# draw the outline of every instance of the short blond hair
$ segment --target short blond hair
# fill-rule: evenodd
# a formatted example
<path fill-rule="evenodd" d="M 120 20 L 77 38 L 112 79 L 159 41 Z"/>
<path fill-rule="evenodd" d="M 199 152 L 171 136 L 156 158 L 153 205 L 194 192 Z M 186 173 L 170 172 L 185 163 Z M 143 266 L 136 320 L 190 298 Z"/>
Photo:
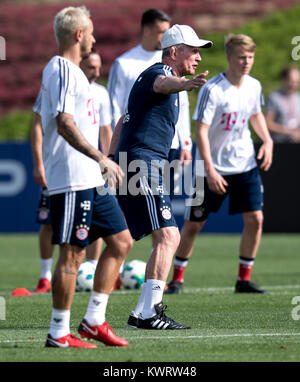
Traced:
<path fill-rule="evenodd" d="M 71 7 L 71 6 L 63 9 L 56 14 L 54 21 L 54 27 L 55 37 L 58 45 L 64 45 L 70 42 L 73 35 L 77 30 L 82 28 L 83 30 L 87 28 L 89 24 L 90 13 L 88 9 L 84 6 L 76 7 Z"/>
<path fill-rule="evenodd" d="M 227 55 L 231 55 L 233 51 L 236 46 L 240 46 L 244 47 L 247 51 L 251 52 L 255 52 L 256 45 L 251 37 L 248 36 L 243 34 L 239 34 L 233 35 L 235 34 L 230 34 L 225 37 L 225 52 Z"/>

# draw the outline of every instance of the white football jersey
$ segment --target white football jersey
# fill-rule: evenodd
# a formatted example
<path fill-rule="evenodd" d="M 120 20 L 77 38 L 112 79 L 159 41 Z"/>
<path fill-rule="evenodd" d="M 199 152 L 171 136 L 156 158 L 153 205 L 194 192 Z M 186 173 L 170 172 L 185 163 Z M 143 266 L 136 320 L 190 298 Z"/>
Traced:
<path fill-rule="evenodd" d="M 146 51 L 140 44 L 120 56 L 114 62 L 109 74 L 108 85 L 108 90 L 112 107 L 112 126 L 115 127 L 120 117 L 125 113 L 131 88 L 138 77 L 142 72 L 150 66 L 158 62 L 161 62 L 162 56 L 162 50 L 152 51 Z M 192 150 L 191 129 L 190 124 L 189 101 L 187 92 L 180 92 L 179 95 L 180 109 L 178 121 L 176 125 L 176 130 L 171 148 L 179 148 L 179 143 L 183 149 Z"/>
<path fill-rule="evenodd" d="M 197 104 L 192 119 L 200 121 L 210 126 L 208 134 L 211 156 L 215 169 L 222 175 L 226 175 L 242 173 L 248 171 L 257 166 L 254 147 L 248 124 L 249 118 L 261 111 L 261 105 L 263 101 L 261 85 L 259 81 L 248 75 L 244 75 L 243 84 L 239 87 L 233 86 L 227 79 L 223 72 L 210 79 L 200 90 L 198 95 Z M 196 158 L 201 159 L 198 149 Z"/>
<path fill-rule="evenodd" d="M 72 191 L 82 190 L 96 187 L 104 184 L 99 164 L 95 161 L 72 147 L 62 136 L 58 134 L 58 128 L 56 120 L 58 113 L 66 113 L 72 115 L 75 123 L 78 128 L 87 141 L 96 148 L 98 148 L 99 130 L 99 113 L 96 112 L 95 105 L 90 85 L 85 75 L 81 69 L 70 61 L 60 56 L 54 56 L 46 66 L 43 71 L 41 94 L 40 113 L 42 120 L 42 125 L 44 134 L 43 139 L 43 157 L 49 193 L 50 195 Z"/>
<path fill-rule="evenodd" d="M 94 101 L 95 109 L 99 114 L 99 123 L 100 127 L 103 126 L 111 125 L 111 108 L 109 95 L 107 89 L 103 86 L 97 83 L 93 82 L 92 84 L 91 82 L 91 89 Z"/>

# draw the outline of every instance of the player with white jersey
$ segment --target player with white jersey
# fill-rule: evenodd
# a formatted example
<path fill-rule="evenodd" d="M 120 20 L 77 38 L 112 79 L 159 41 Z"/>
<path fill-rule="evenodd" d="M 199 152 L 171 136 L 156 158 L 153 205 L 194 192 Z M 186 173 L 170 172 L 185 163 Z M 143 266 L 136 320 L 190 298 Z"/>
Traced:
<path fill-rule="evenodd" d="M 101 236 L 107 244 L 99 259 L 95 274 L 93 289 L 85 315 L 79 326 L 78 331 L 82 337 L 98 340 L 112 346 L 127 346 L 129 342 L 117 336 L 105 320 L 106 308 L 109 296 L 119 272 L 120 267 L 132 245 L 132 240 L 120 208 L 115 197 L 108 192 L 104 193 L 105 181 L 101 173 L 105 174 L 108 184 L 115 185 L 122 180 L 123 174 L 120 168 L 98 149 L 99 125 L 99 117 L 96 111 L 89 81 L 79 66 L 82 58 L 89 54 L 95 40 L 93 36 L 93 24 L 88 10 L 84 7 L 67 7 L 57 13 L 54 22 L 55 35 L 60 53 L 51 59 L 43 71 L 41 109 L 42 125 L 44 132 L 43 144 L 45 169 L 50 201 L 51 222 L 53 231 L 52 244 L 59 244 L 59 255 L 52 281 L 53 306 L 49 332 L 46 343 L 46 347 L 74 347 L 95 348 L 97 345 L 81 341 L 70 332 L 70 311 L 75 290 L 77 273 L 84 256 L 86 247 Z"/>
<path fill-rule="evenodd" d="M 45 293 L 51 290 L 52 266 L 54 247 L 51 242 L 52 238 L 52 229 L 50 215 L 50 199 L 48 191 L 42 154 L 42 146 L 43 138 L 40 112 L 41 114 L 41 91 L 40 91 L 33 108 L 34 114 L 34 121 L 31 132 L 31 143 L 34 166 L 34 178 L 37 184 L 43 187 L 39 204 L 36 221 L 41 225 L 39 236 L 40 260 L 41 271 L 37 286 L 34 291 L 37 293 Z M 111 121 L 111 112 L 109 95 L 105 87 L 95 82 L 100 76 L 100 72 L 102 64 L 100 55 L 94 49 L 90 55 L 86 57 L 81 61 L 80 66 L 87 77 L 90 84 L 90 89 L 92 93 L 94 110 L 96 114 L 95 118 L 99 119 L 99 129 L 100 127 L 99 137 L 100 149 L 107 156 L 112 136 Z M 102 244 L 102 239 L 100 238 L 87 247 L 86 259 L 96 267 L 101 252 Z M 119 279 L 115 286 L 118 287 Z"/>
<path fill-rule="evenodd" d="M 144 12 L 141 22 L 142 35 L 142 39 L 141 43 L 123 54 L 115 60 L 109 74 L 108 87 L 112 107 L 113 129 L 122 115 L 126 113 L 126 109 L 130 92 L 134 83 L 140 74 L 147 68 L 156 63 L 161 62 L 162 58 L 162 54 L 160 40 L 163 34 L 170 26 L 170 18 L 165 12 L 154 9 L 150 9 Z M 172 143 L 169 161 L 176 159 L 180 159 L 180 164 L 184 165 L 184 161 L 188 161 L 192 159 L 191 153 L 192 147 L 188 93 L 185 91 L 179 92 L 180 111 L 174 137 Z"/>
<path fill-rule="evenodd" d="M 112 118 L 110 100 L 108 92 L 106 88 L 96 82 L 100 76 L 102 64 L 101 56 L 94 50 L 92 50 L 91 54 L 85 58 L 81 61 L 80 66 L 83 71 L 87 77 L 90 84 L 90 88 L 92 93 L 93 99 L 93 109 L 95 113 L 94 118 L 99 118 L 99 124 L 100 128 L 99 139 L 101 147 L 101 151 L 107 156 L 108 152 L 112 135 L 112 126 L 111 128 Z"/>
<path fill-rule="evenodd" d="M 41 111 L 42 121 L 42 125 L 44 132 L 44 140 L 43 149 L 47 183 L 49 195 L 59 194 L 64 192 L 84 190 L 104 185 L 104 180 L 102 176 L 99 164 L 91 158 L 70 146 L 64 137 L 60 135 L 55 117 L 57 116 L 58 112 L 72 115 L 76 125 L 87 141 L 96 149 L 98 148 L 99 126 L 99 117 L 95 111 L 93 96 L 87 79 L 83 72 L 79 67 L 69 60 L 60 56 L 55 56 L 49 62 L 43 72 L 42 99 Z"/>
<path fill-rule="evenodd" d="M 250 170 L 257 166 L 255 158 L 255 152 L 250 130 L 248 128 L 248 123 L 251 115 L 261 113 L 262 94 L 262 90 L 260 82 L 254 78 L 248 75 L 244 75 L 243 82 L 239 88 L 232 86 L 224 73 L 221 73 L 209 80 L 199 93 L 197 105 L 193 115 L 193 119 L 209 125 L 208 136 L 210 144 L 210 152 L 215 169 L 222 175 L 230 175 L 242 173 Z M 199 151 L 197 149 L 196 159 L 201 159 Z"/>
<path fill-rule="evenodd" d="M 263 214 L 262 210 L 263 200 L 263 188 L 255 156 L 255 151 L 248 124 L 249 120 L 255 131 L 263 142 L 258 152 L 257 159 L 262 160 L 260 167 L 267 172 L 272 162 L 273 143 L 268 131 L 264 117 L 261 110 L 261 105 L 263 100 L 261 82 L 248 75 L 254 62 L 255 44 L 249 36 L 241 35 L 231 35 L 226 39 L 225 48 L 229 66 L 227 71 L 219 74 L 208 81 L 199 93 L 197 105 L 193 117 L 197 121 L 196 132 L 198 150 L 196 158 L 204 160 L 204 199 L 202 205 L 187 207 L 185 221 L 181 234 L 181 241 L 176 254 L 172 279 L 165 293 L 171 294 L 179 292 L 184 280 L 183 276 L 190 257 L 192 253 L 194 240 L 206 221 L 210 212 L 217 212 L 228 194 L 230 199 L 229 214 L 243 213 L 244 228 L 241 238 L 240 246 L 238 279 L 235 286 L 235 292 L 244 293 L 264 293 L 265 291 L 249 280 L 260 241 L 262 232 Z"/>
<path fill-rule="evenodd" d="M 103 86 L 102 85 L 92 81 L 91 86 L 91 91 L 93 96 L 95 109 L 98 110 L 99 116 L 99 123 L 100 129 L 102 126 L 106 126 L 111 125 L 111 109 L 109 95 L 107 89 Z M 108 150 L 109 147 L 103 147 L 103 150 Z"/>

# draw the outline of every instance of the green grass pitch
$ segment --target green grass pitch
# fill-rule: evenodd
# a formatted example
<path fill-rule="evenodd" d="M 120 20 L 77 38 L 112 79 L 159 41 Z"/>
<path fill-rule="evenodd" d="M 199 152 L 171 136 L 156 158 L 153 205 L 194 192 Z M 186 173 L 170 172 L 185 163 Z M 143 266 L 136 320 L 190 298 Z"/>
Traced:
<path fill-rule="evenodd" d="M 179 295 L 169 295 L 164 297 L 164 302 L 168 307 L 167 314 L 178 321 L 191 326 L 192 330 L 182 331 L 143 331 L 126 328 L 127 317 L 135 305 L 139 295 L 138 291 L 115 291 L 111 294 L 107 311 L 107 320 L 118 334 L 129 340 L 129 347 L 123 348 L 107 347 L 100 343 L 97 349 L 46 349 L 44 345 L 49 326 L 51 310 L 51 294 L 35 295 L 28 297 L 12 297 L 8 294 L 17 287 L 24 287 L 33 291 L 39 276 L 39 264 L 37 235 L 0 235 L 1 256 L 0 261 L 0 292 L 2 308 L 5 309 L 5 319 L 0 320 L 0 361 L 5 362 L 182 362 L 300 362 L 300 303 L 300 297 L 295 305 L 295 296 L 300 296 L 300 260 L 299 255 L 300 235 L 264 235 L 252 274 L 252 280 L 269 291 L 264 295 L 242 295 L 233 293 L 238 267 L 239 235 L 218 235 L 202 234 L 197 238 L 195 249 L 185 274 L 184 291 Z M 71 314 L 71 330 L 76 334 L 78 325 L 84 315 L 90 293 L 77 293 L 74 298 Z M 151 242 L 149 237 L 135 244 L 127 260 L 136 259 L 147 260 L 151 247 Z"/>

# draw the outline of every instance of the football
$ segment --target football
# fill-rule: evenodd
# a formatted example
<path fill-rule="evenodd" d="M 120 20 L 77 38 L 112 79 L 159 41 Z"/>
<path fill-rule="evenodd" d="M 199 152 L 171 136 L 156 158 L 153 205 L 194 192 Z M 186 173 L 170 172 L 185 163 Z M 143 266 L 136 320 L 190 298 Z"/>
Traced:
<path fill-rule="evenodd" d="M 139 289 L 144 282 L 145 275 L 146 263 L 142 261 L 138 260 L 133 260 L 125 264 L 121 273 L 121 282 L 124 289 Z"/>
<path fill-rule="evenodd" d="M 81 264 L 79 268 L 76 283 L 76 291 L 79 292 L 87 292 L 92 291 L 94 279 L 95 269 L 96 269 L 94 265 L 90 262 L 86 261 Z"/>

